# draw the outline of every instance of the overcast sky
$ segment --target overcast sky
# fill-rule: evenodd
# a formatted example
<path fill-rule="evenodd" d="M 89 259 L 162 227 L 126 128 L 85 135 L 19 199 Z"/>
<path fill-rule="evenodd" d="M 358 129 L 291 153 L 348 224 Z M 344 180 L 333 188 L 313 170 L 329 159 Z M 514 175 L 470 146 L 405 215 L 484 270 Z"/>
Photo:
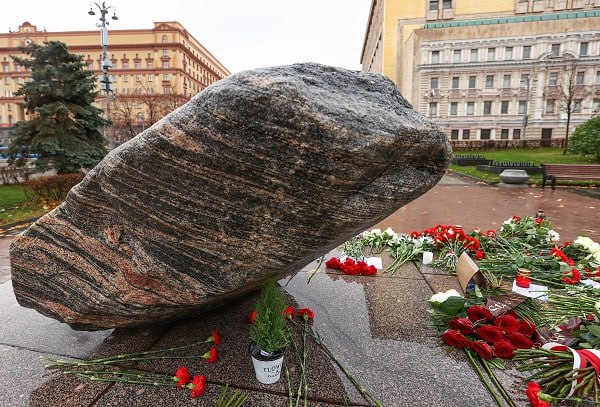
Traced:
<path fill-rule="evenodd" d="M 105 4 L 115 6 L 119 21 L 111 21 L 109 29 L 151 28 L 155 21 L 178 21 L 233 73 L 252 68 L 301 62 L 317 62 L 351 69 L 360 70 L 360 56 L 371 0 L 160 0 L 133 1 L 129 0 L 109 0 Z M 94 30 L 97 17 L 87 15 L 91 2 L 83 0 L 30 0 L 22 3 L 6 2 L 0 15 L 0 32 L 8 32 L 8 28 L 16 30 L 21 23 L 28 21 L 40 29 L 45 28 L 49 31 L 76 30 Z"/>

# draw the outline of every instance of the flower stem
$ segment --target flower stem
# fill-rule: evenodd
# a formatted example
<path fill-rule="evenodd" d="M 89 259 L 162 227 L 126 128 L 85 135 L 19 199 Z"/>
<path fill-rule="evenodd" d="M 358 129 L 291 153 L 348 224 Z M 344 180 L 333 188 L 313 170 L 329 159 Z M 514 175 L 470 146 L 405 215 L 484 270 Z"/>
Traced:
<path fill-rule="evenodd" d="M 498 396 L 491 386 L 489 382 L 486 380 L 482 371 L 470 350 L 465 349 L 465 353 L 466 353 L 473 367 L 478 374 L 480 379 L 484 385 L 486 387 L 498 406 L 502 407 L 502 404 Z"/>
<path fill-rule="evenodd" d="M 495 386 L 500 392 L 503 397 L 507 402 L 510 407 L 516 407 L 515 403 L 510 396 L 506 391 L 503 386 L 498 380 L 495 374 L 489 365 L 487 361 L 482 359 L 481 361 L 484 368 Z"/>

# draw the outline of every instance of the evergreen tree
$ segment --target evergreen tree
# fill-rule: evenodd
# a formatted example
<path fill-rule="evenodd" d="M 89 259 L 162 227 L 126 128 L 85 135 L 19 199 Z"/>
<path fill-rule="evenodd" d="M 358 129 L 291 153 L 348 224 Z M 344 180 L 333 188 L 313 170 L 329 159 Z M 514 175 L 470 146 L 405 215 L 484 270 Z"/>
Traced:
<path fill-rule="evenodd" d="M 23 166 L 26 155 L 35 154 L 39 157 L 36 163 L 37 169 L 42 171 L 52 167 L 59 173 L 79 172 L 82 168 L 93 168 L 106 154 L 103 137 L 99 129 L 109 123 L 101 115 L 102 111 L 92 105 L 97 94 L 95 90 L 95 78 L 93 72 L 84 70 L 83 57 L 69 53 L 66 44 L 58 41 L 50 41 L 40 45 L 34 44 L 18 49 L 31 58 L 10 56 L 15 62 L 31 70 L 31 81 L 24 83 L 15 94 L 25 96 L 25 108 L 32 119 L 18 122 L 12 132 L 14 139 L 10 147 L 10 161 Z"/>

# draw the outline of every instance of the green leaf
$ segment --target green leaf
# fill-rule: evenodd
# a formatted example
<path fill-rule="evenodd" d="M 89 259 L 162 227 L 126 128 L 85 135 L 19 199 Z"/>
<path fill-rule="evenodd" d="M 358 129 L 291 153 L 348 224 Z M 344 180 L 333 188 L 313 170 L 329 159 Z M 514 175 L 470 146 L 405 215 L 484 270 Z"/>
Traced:
<path fill-rule="evenodd" d="M 600 337 L 600 326 L 596 325 L 588 325 L 587 328 L 588 331 L 597 337 Z"/>

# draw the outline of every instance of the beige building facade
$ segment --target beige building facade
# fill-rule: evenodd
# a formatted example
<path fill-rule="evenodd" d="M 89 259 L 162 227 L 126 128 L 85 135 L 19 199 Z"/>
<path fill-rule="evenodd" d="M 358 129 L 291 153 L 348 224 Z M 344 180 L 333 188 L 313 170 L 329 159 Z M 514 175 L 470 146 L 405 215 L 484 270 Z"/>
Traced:
<path fill-rule="evenodd" d="M 455 146 L 473 146 L 490 140 L 501 141 L 500 145 L 522 145 L 525 141 L 530 145 L 562 145 L 568 127 L 570 134 L 578 124 L 599 113 L 600 99 L 600 0 L 496 0 L 492 2 L 468 0 L 420 0 L 408 4 L 395 0 L 373 0 L 361 58 L 363 70 L 385 74 L 396 83 L 404 96 L 422 113 L 432 117 L 446 132 Z"/>
<path fill-rule="evenodd" d="M 211 84 L 231 74 L 228 69 L 178 22 L 156 22 L 151 29 L 110 30 L 108 52 L 112 65 L 109 71 L 111 86 L 109 113 L 115 128 L 111 133 L 116 145 L 134 136 L 135 131 L 145 128 Z M 99 30 L 89 31 L 51 32 L 40 30 L 29 22 L 23 22 L 16 31 L 0 34 L 0 131 L 0 146 L 6 146 L 10 141 L 10 129 L 19 121 L 27 119 L 27 113 L 23 107 L 23 98 L 13 95 L 25 81 L 29 80 L 30 73 L 11 59 L 10 55 L 22 55 L 18 47 L 35 43 L 40 45 L 47 41 L 60 41 L 66 43 L 71 53 L 81 55 L 88 70 L 92 71 L 99 80 L 102 76 L 102 50 Z M 105 110 L 107 106 L 102 84 L 98 82 L 97 106 Z"/>

